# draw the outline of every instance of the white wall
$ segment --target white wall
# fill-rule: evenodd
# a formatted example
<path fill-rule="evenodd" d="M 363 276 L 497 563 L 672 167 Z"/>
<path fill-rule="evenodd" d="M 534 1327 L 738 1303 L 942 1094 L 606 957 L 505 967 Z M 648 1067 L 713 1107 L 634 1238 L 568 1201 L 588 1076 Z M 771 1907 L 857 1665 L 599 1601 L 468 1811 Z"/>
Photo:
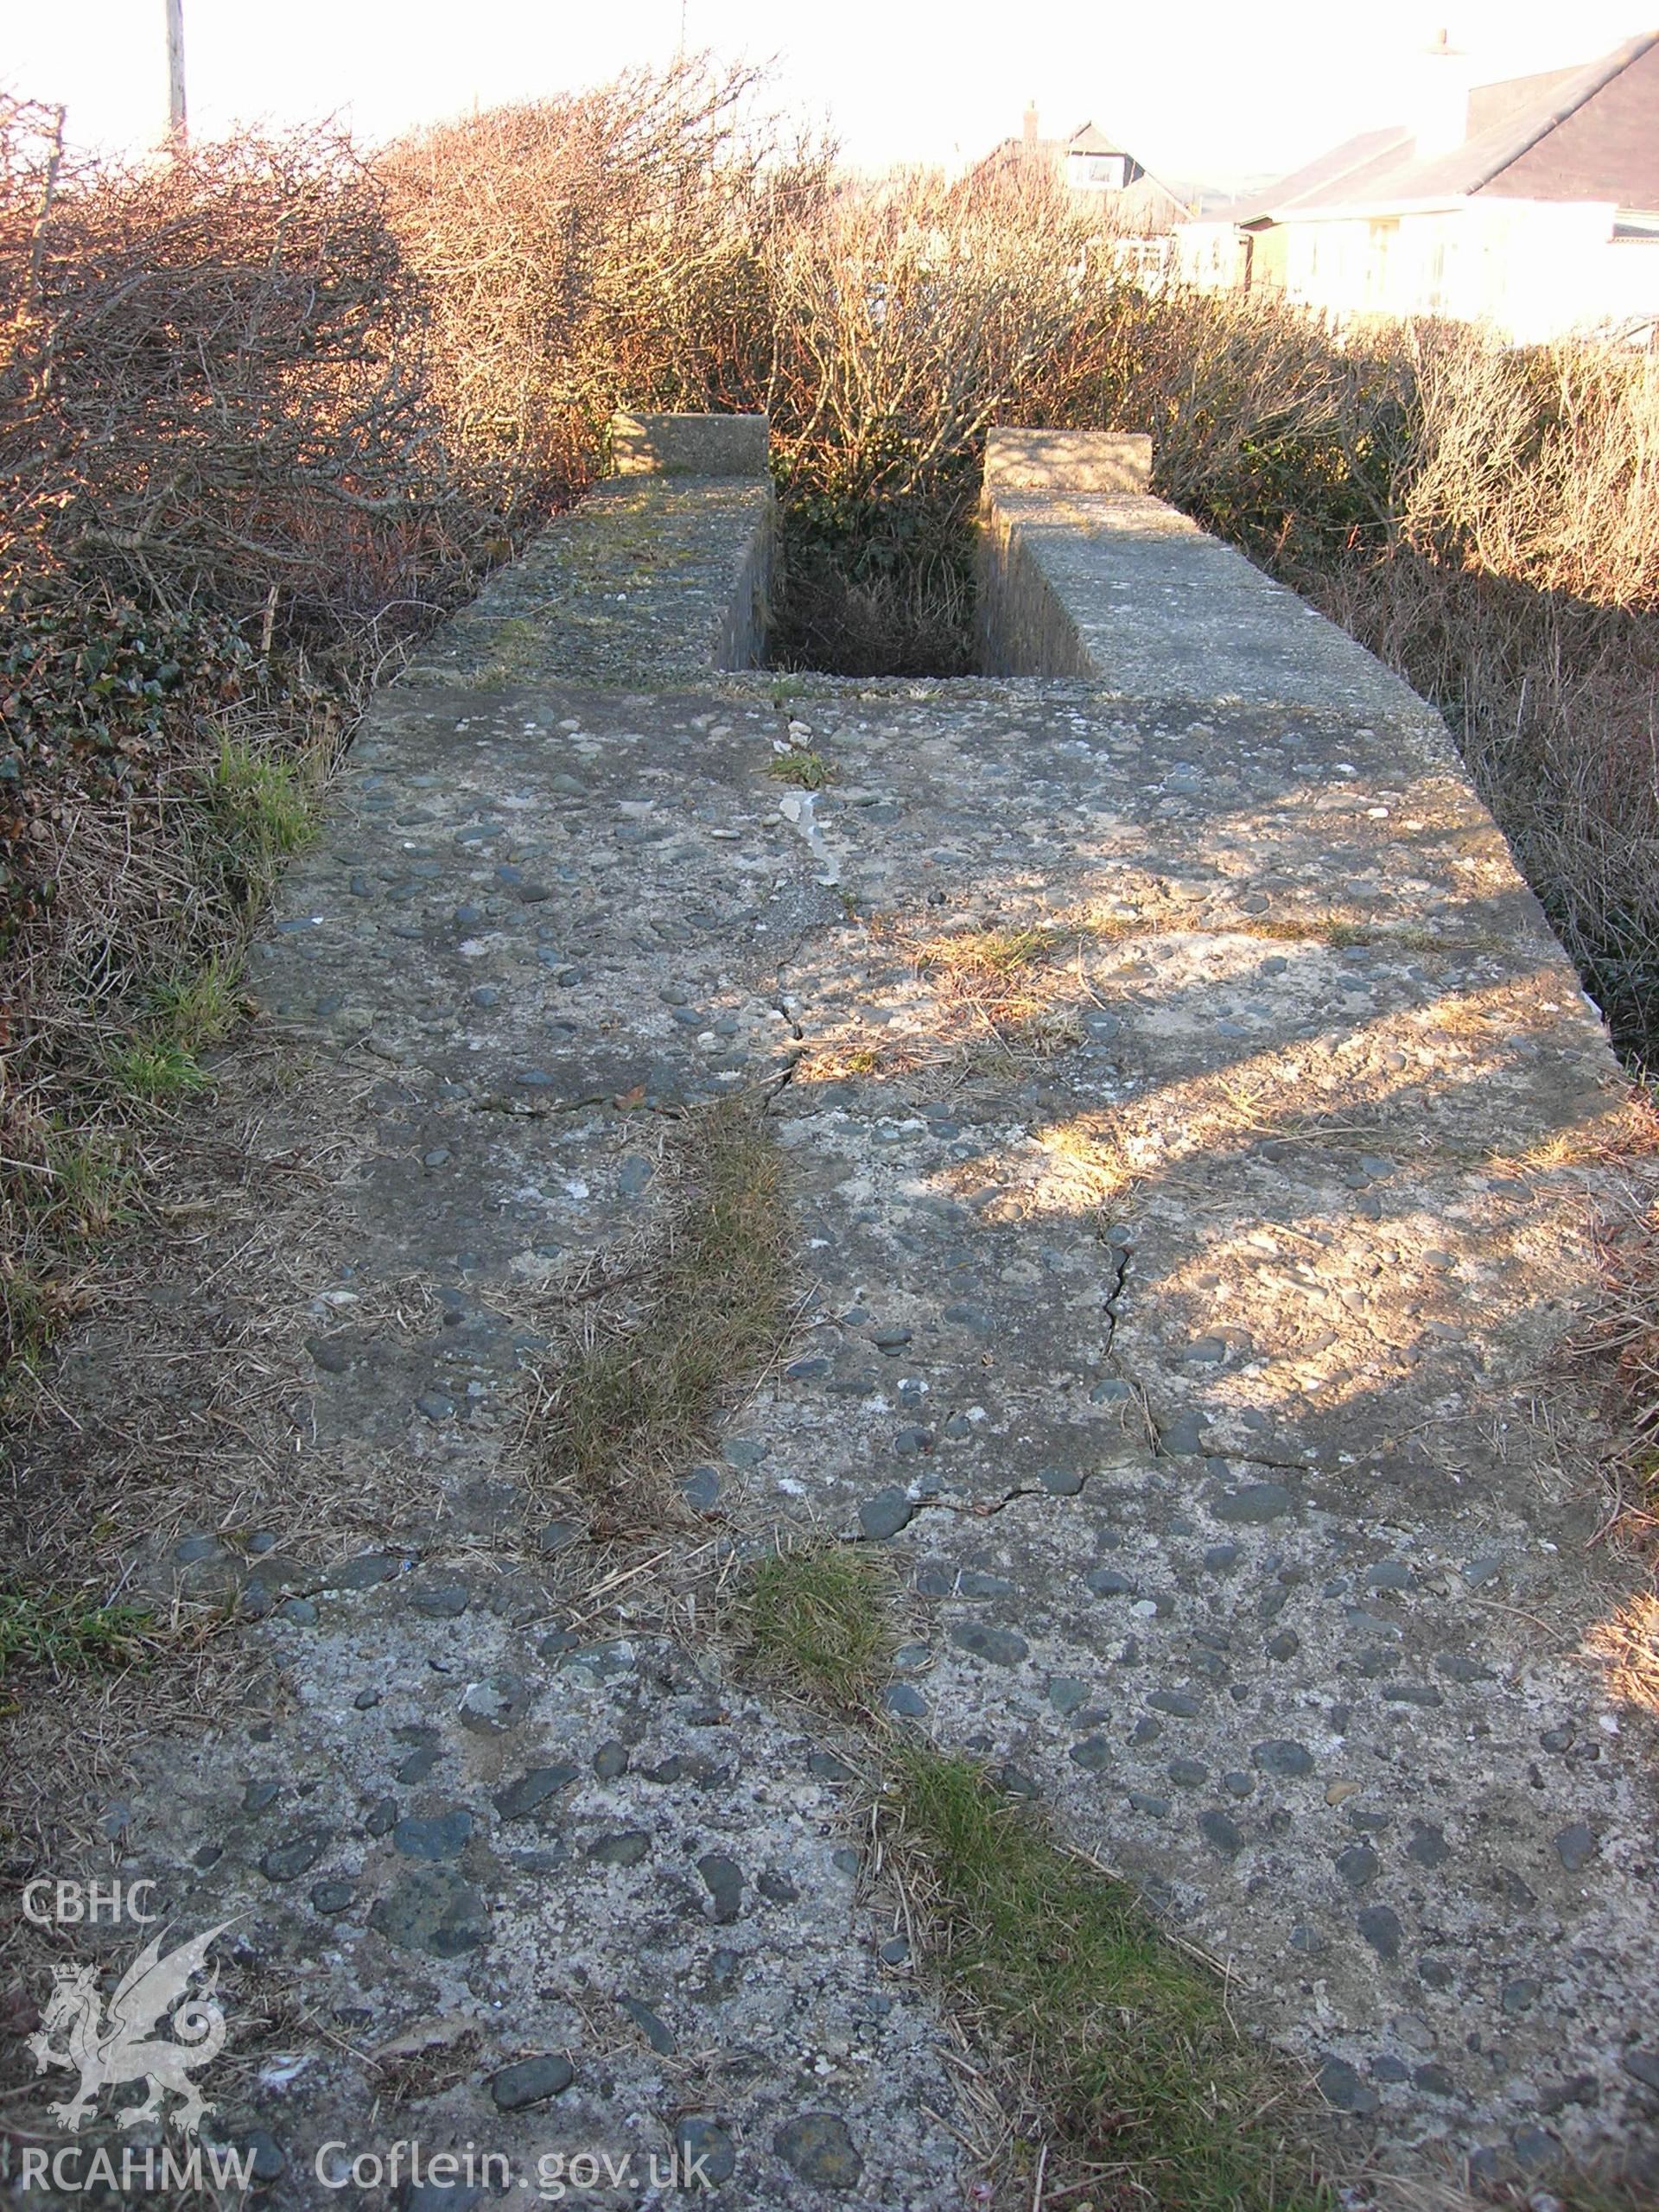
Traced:
<path fill-rule="evenodd" d="M 1325 219 L 1287 224 L 1281 232 L 1283 289 L 1287 299 L 1339 314 L 1443 315 L 1490 324 L 1512 343 L 1535 343 L 1601 325 L 1659 317 L 1659 244 L 1612 240 L 1612 207 L 1475 198 L 1443 209 L 1382 216 Z M 1259 251 L 1258 270 L 1270 259 Z"/>
<path fill-rule="evenodd" d="M 1196 219 L 1178 223 L 1174 233 L 1175 263 L 1180 280 L 1205 290 L 1229 290 L 1241 284 L 1246 263 L 1246 244 L 1234 225 Z"/>

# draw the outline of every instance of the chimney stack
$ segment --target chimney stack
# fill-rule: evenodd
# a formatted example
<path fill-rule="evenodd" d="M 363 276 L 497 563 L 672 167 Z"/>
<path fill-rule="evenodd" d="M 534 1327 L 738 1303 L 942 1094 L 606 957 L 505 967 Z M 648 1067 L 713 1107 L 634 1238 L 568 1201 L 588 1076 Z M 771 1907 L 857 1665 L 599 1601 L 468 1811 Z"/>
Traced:
<path fill-rule="evenodd" d="M 1039 139 L 1039 112 L 1035 104 L 1032 103 L 1027 105 L 1023 116 L 1023 143 L 1026 150 L 1035 150 Z"/>
<path fill-rule="evenodd" d="M 1451 44 L 1448 32 L 1442 28 L 1425 48 L 1419 64 L 1420 86 L 1415 121 L 1415 153 L 1418 159 L 1430 159 L 1450 153 L 1463 144 L 1467 135 L 1467 112 L 1471 79 L 1471 57 Z"/>

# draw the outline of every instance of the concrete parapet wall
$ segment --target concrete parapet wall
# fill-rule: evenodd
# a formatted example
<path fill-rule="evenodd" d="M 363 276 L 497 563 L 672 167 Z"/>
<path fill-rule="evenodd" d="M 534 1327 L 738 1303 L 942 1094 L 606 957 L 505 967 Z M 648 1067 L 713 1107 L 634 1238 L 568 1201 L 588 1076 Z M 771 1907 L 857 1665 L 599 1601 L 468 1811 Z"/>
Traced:
<path fill-rule="evenodd" d="M 1092 679 L 1097 672 L 1084 643 L 1077 620 L 1033 550 L 1029 531 L 1020 530 L 1008 495 L 995 497 L 988 488 L 982 504 L 977 564 L 976 616 L 982 669 L 987 675 Z"/>
<path fill-rule="evenodd" d="M 707 473 L 687 474 L 675 466 L 635 468 L 601 483 L 488 582 L 476 601 L 429 640 L 403 682 L 498 687 L 556 681 L 628 687 L 688 680 L 759 666 L 764 658 L 777 535 L 774 497 L 766 467 L 765 417 L 641 417 L 662 454 L 702 456 Z M 741 426 L 727 455 L 734 461 L 744 446 L 759 454 L 759 468 L 722 467 L 700 428 L 711 423 Z"/>
<path fill-rule="evenodd" d="M 765 666 L 773 582 L 777 572 L 779 543 L 776 508 L 769 483 L 765 489 L 765 502 L 740 552 L 728 607 L 715 640 L 714 665 L 720 671 L 738 671 Z"/>
<path fill-rule="evenodd" d="M 764 477 L 768 471 L 769 423 L 765 414 L 639 414 L 620 410 L 611 418 L 610 436 L 613 467 L 618 475 L 664 474 L 700 477 Z"/>
<path fill-rule="evenodd" d="M 1438 730 L 1438 717 L 1398 678 L 1334 625 L 1172 506 L 1129 485 L 1127 459 L 1122 489 L 1109 486 L 1109 460 L 1096 433 L 1000 433 L 988 451 L 980 559 L 979 619 L 983 665 L 989 674 L 1089 679 L 1135 698 L 1329 709 L 1374 716 L 1405 715 Z M 1122 446 L 1146 448 L 1146 440 L 1122 440 Z M 1032 446 L 1022 461 L 1020 438 Z"/>

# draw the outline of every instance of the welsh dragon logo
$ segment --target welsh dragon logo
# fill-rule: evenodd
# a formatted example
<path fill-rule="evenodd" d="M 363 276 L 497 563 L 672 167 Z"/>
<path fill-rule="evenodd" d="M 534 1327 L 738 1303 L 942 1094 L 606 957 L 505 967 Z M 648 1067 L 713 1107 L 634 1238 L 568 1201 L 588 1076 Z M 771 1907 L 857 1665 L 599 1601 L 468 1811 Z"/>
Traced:
<path fill-rule="evenodd" d="M 207 2104 L 189 2075 L 217 2057 L 226 2038 L 224 2015 L 215 2000 L 218 1969 L 199 1995 L 186 1994 L 192 1977 L 205 1968 L 209 1947 L 231 1923 L 227 1922 L 162 1955 L 160 1935 L 147 1944 L 127 1970 L 105 2006 L 97 1986 L 97 1967 L 88 1965 L 59 1967 L 37 2031 L 27 2038 L 40 2074 L 54 2066 L 80 2074 L 73 2096 L 48 2107 L 50 2113 L 68 2133 L 76 2133 L 88 2109 L 105 2088 L 147 2081 L 148 2099 L 118 2115 L 123 2128 L 158 2117 L 168 2092 L 181 2101 L 164 2115 L 191 2142 L 213 2106 Z M 175 2042 L 152 2033 L 168 2012 Z"/>

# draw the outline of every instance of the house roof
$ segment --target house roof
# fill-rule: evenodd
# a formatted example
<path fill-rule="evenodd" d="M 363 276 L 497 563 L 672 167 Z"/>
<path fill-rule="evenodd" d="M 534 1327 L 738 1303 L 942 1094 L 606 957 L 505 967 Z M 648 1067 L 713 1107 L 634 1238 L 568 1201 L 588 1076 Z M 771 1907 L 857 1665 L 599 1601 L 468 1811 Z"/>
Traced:
<path fill-rule="evenodd" d="M 1363 134 L 1234 209 L 1215 211 L 1208 219 L 1255 227 L 1337 209 L 1469 197 L 1480 193 L 1556 200 L 1600 200 L 1631 206 L 1659 207 L 1659 33 L 1646 33 L 1584 67 L 1479 88 L 1470 96 L 1471 136 L 1450 152 L 1419 159 L 1414 138 L 1406 128 Z"/>
<path fill-rule="evenodd" d="M 1413 143 L 1410 132 L 1402 126 L 1393 126 L 1357 135 L 1262 191 L 1206 211 L 1203 220 L 1243 226 L 1258 219 L 1272 218 L 1282 211 L 1319 195 L 1326 188 L 1355 176 Z"/>
<path fill-rule="evenodd" d="M 1121 156 L 1141 166 L 1128 149 L 1090 120 L 1068 137 L 1010 137 L 1001 142 L 989 157 L 1027 158 L 1050 162 L 1071 155 L 1096 156 Z"/>
<path fill-rule="evenodd" d="M 1003 139 L 975 168 L 975 175 L 1026 172 L 1031 164 L 1058 170 L 1068 156 L 1119 156 L 1130 163 L 1130 183 L 1112 196 L 1113 213 L 1127 230 L 1153 235 L 1166 233 L 1185 212 L 1184 203 L 1145 168 L 1139 159 L 1090 121 L 1067 138 Z"/>
<path fill-rule="evenodd" d="M 1090 120 L 1080 127 L 1065 143 L 1065 150 L 1069 154 L 1094 156 L 1128 156 L 1128 149 L 1107 136 Z"/>
<path fill-rule="evenodd" d="M 1659 34 L 1649 34 L 1624 65 L 1608 76 L 1595 92 L 1545 130 L 1486 188 L 1495 195 L 1530 197 L 1552 200 L 1611 200 L 1622 207 L 1659 208 Z"/>
<path fill-rule="evenodd" d="M 1580 71 L 1577 66 L 1473 87 L 1468 95 L 1467 136 L 1473 137 L 1497 125 L 1506 124 L 1518 118 L 1532 101 L 1552 91 L 1566 86 Z"/>

